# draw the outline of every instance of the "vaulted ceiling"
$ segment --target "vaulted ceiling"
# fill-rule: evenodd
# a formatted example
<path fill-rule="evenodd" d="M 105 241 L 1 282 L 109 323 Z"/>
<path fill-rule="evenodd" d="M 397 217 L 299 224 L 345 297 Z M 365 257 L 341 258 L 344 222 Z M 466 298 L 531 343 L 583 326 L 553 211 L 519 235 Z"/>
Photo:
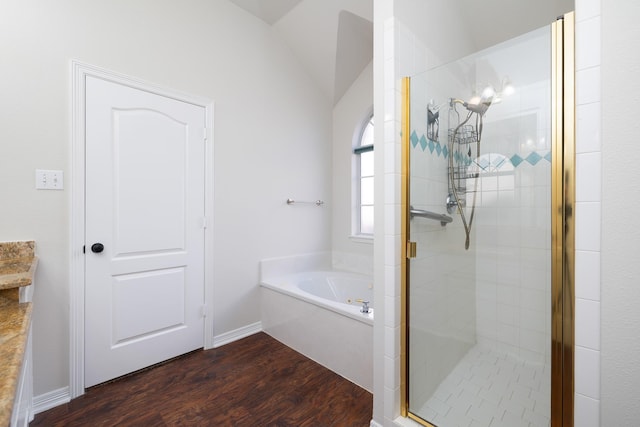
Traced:
<path fill-rule="evenodd" d="M 233 3 L 267 23 L 280 35 L 324 92 L 334 103 L 338 101 L 373 58 L 373 0 L 229 0 Z"/>
<path fill-rule="evenodd" d="M 270 25 L 283 39 L 324 92 L 335 104 L 373 58 L 373 0 L 229 0 L 233 3 Z M 475 49 L 481 49 L 516 36 L 549 23 L 557 16 L 574 8 L 574 0 L 530 0 L 515 2 L 511 0 L 455 0 L 454 7 L 458 9 L 457 18 L 450 22 L 434 22 L 431 16 L 412 16 L 417 37 L 425 39 L 425 43 L 450 36 L 452 32 L 464 31 L 475 43 Z M 441 0 L 410 0 L 420 2 L 430 2 L 436 15 Z M 411 2 L 401 3 L 399 8 L 411 7 Z"/>

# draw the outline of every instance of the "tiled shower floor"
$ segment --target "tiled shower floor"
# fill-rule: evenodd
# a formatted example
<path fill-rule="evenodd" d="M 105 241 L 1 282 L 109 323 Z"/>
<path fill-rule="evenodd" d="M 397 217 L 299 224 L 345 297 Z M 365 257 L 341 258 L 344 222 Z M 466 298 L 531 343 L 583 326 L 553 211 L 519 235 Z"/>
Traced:
<path fill-rule="evenodd" d="M 547 365 L 524 362 L 515 357 L 500 353 L 494 350 L 475 345 L 464 357 L 440 385 L 431 397 L 416 414 L 440 427 L 549 427 L 550 401 L 550 369 Z"/>

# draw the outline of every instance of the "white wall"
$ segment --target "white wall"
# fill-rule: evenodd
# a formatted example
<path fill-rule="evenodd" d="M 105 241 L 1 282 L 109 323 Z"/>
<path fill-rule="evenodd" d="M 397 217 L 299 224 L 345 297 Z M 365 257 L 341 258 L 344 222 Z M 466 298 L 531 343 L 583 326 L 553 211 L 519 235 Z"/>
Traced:
<path fill-rule="evenodd" d="M 334 107 L 333 112 L 333 148 L 332 175 L 333 179 L 332 192 L 332 247 L 334 262 L 343 265 L 364 270 L 372 275 L 373 263 L 373 239 L 353 238 L 352 233 L 352 216 L 354 196 L 352 192 L 354 181 L 353 169 L 354 163 L 353 154 L 354 138 L 359 138 L 359 132 L 361 124 L 368 119 L 373 107 L 373 63 L 370 63 Z"/>
<path fill-rule="evenodd" d="M 181 2 L 151 0 L 80 1 L 5 0 L 0 17 L 1 76 L 0 85 L 0 200 L 0 240 L 35 239 L 40 262 L 36 278 L 34 325 L 35 395 L 66 387 L 69 383 L 69 327 L 70 77 L 71 58 L 140 78 L 166 87 L 212 99 L 215 103 L 214 144 L 215 203 L 214 222 L 215 250 L 210 260 L 214 266 L 214 335 L 218 335 L 259 321 L 258 262 L 262 258 L 327 250 L 330 246 L 330 209 L 285 205 L 285 198 L 331 201 L 331 100 L 325 98 L 290 53 L 274 35 L 270 27 L 225 0 L 192 0 Z M 64 191 L 34 191 L 34 169 L 63 169 L 67 183 Z"/>
<path fill-rule="evenodd" d="M 640 265 L 637 246 L 640 241 L 640 231 L 637 213 L 640 206 L 637 172 L 640 154 L 636 136 L 640 131 L 640 123 L 635 106 L 629 104 L 624 100 L 637 99 L 640 94 L 640 57 L 637 52 L 640 41 L 640 29 L 637 24 L 640 13 L 640 3 L 630 0 L 613 2 L 602 1 L 602 212 L 602 276 L 601 325 L 602 349 L 601 401 L 602 405 L 601 426 L 627 426 L 640 424 L 640 406 L 638 402 L 638 385 L 640 381 L 640 341 L 637 336 L 640 329 Z"/>
<path fill-rule="evenodd" d="M 444 64 L 470 54 L 479 49 L 468 31 L 473 29 L 463 24 L 461 6 L 460 1 L 416 0 L 406 0 L 401 2 L 397 2 L 394 8 L 394 15 L 408 31 L 401 32 L 401 37 L 409 33 L 416 40 L 407 45 L 407 40 L 399 40 L 400 53 L 403 59 L 397 63 L 399 67 L 398 73 L 401 77 L 413 75 L 439 65 Z M 414 43 L 421 43 L 424 49 L 412 50 L 410 46 Z"/>

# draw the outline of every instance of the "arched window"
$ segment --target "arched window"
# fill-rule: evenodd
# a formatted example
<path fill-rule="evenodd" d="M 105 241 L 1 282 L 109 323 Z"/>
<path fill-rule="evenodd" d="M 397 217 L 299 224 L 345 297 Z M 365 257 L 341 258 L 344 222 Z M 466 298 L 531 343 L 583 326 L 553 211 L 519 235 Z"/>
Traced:
<path fill-rule="evenodd" d="M 374 133 L 374 118 L 372 113 L 367 120 L 363 122 L 360 131 L 359 137 L 356 141 L 353 151 L 355 158 L 356 179 L 354 180 L 355 208 L 353 213 L 354 219 L 354 234 L 364 236 L 372 236 L 374 232 Z"/>

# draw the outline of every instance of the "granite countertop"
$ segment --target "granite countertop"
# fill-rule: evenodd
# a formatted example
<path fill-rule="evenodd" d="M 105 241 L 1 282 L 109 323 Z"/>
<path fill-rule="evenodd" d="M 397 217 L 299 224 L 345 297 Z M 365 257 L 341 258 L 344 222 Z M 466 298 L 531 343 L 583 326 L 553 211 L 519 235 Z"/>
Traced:
<path fill-rule="evenodd" d="M 30 285 L 36 269 L 38 259 L 35 256 L 31 258 L 16 259 L 4 261 L 0 260 L 0 290 L 7 289 L 16 288 Z"/>
<path fill-rule="evenodd" d="M 35 244 L 32 240 L 27 242 L 12 242 L 0 243 L 0 290 L 21 287 L 31 285 L 38 260 L 34 253 Z"/>
<path fill-rule="evenodd" d="M 37 258 L 34 254 L 35 243 L 31 242 L 16 242 L 0 243 L 0 360 L 2 360 L 2 370 L 0 376 L 0 426 L 6 426 L 10 423 L 17 386 L 29 335 L 29 329 L 31 321 L 32 302 L 20 302 L 20 287 L 27 286 L 32 283 L 37 263 Z"/>

